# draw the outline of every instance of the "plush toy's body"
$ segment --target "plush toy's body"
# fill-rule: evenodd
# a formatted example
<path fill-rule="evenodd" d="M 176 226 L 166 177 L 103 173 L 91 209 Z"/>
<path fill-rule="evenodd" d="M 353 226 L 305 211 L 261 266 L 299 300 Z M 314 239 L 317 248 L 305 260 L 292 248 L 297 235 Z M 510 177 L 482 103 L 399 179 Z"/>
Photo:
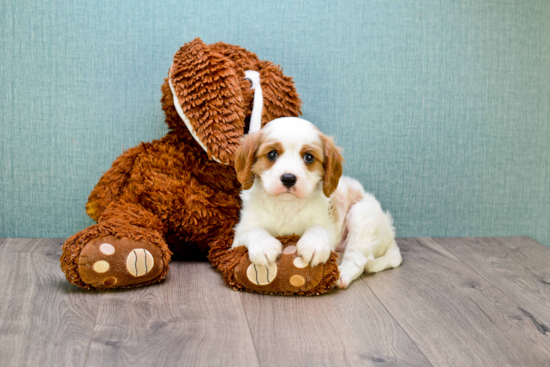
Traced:
<path fill-rule="evenodd" d="M 245 79 L 245 70 L 258 71 L 263 96 L 262 125 L 278 117 L 299 115 L 301 103 L 291 78 L 284 76 L 278 67 L 239 47 L 221 43 L 206 45 L 197 39 L 182 47 L 175 56 L 168 78 L 162 86 L 162 105 L 170 131 L 164 138 L 132 148 L 123 153 L 103 176 L 90 195 L 86 208 L 88 214 L 98 223 L 74 235 L 64 243 L 61 266 L 69 282 L 87 289 L 97 289 L 141 286 L 163 280 L 167 274 L 172 252 L 187 257 L 194 253 L 208 254 L 211 263 L 221 271 L 229 285 L 236 289 L 247 288 L 230 282 L 229 274 L 236 265 L 236 252 L 230 249 L 233 236 L 233 228 L 239 218 L 240 200 L 238 195 L 240 188 L 233 166 L 233 157 L 242 137 L 247 131 L 255 97 L 249 81 Z"/>

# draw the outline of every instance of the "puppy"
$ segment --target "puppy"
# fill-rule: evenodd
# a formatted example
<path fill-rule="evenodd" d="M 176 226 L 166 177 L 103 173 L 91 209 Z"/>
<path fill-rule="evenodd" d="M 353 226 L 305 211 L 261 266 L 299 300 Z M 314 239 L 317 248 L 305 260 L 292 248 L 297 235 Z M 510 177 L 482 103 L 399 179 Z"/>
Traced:
<path fill-rule="evenodd" d="M 241 193 L 242 205 L 240 222 L 236 225 L 233 247 L 247 246 L 251 262 L 266 266 L 276 261 L 282 250 L 282 244 L 274 237 L 295 234 L 301 236 L 297 244 L 297 254 L 313 267 L 327 261 L 332 250 L 344 251 L 343 259 L 339 267 L 340 277 L 336 285 L 344 289 L 364 272 L 372 273 L 399 266 L 403 260 L 395 240 L 395 233 L 390 214 L 384 212 L 375 197 L 365 192 L 359 181 L 342 175 L 343 158 L 331 138 L 321 133 L 312 123 L 299 118 L 289 117 L 273 120 L 261 130 L 247 136 L 236 153 L 235 164 L 238 179 L 244 189 Z"/>

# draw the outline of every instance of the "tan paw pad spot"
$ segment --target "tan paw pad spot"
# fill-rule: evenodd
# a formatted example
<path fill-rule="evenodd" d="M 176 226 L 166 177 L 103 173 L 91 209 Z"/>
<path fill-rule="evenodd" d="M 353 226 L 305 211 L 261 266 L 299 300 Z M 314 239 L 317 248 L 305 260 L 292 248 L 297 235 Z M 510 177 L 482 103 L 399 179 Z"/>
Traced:
<path fill-rule="evenodd" d="M 154 259 L 151 253 L 145 249 L 139 248 L 134 250 L 127 256 L 126 266 L 129 273 L 135 277 L 139 277 L 148 274 L 152 269 L 154 265 Z"/>
<path fill-rule="evenodd" d="M 114 246 L 108 243 L 104 243 L 99 246 L 99 250 L 104 254 L 107 255 L 111 255 L 115 253 L 115 249 Z"/>
<path fill-rule="evenodd" d="M 310 264 L 306 262 L 300 257 L 296 257 L 293 262 L 294 266 L 297 268 L 304 268 L 308 266 Z"/>
<path fill-rule="evenodd" d="M 108 277 L 110 278 L 106 278 L 103 282 L 103 285 L 107 286 L 111 286 L 115 284 L 117 281 L 117 279 L 113 277 Z"/>
<path fill-rule="evenodd" d="M 251 264 L 250 265 L 247 270 L 247 276 L 250 282 L 257 285 L 266 285 L 271 283 L 275 278 L 277 274 L 277 265 L 273 263 L 266 267 L 261 265 Z"/>
<path fill-rule="evenodd" d="M 298 275 L 293 275 L 289 280 L 292 285 L 296 287 L 299 287 L 304 285 L 305 284 L 305 280 L 302 276 Z"/>
<path fill-rule="evenodd" d="M 104 273 L 108 271 L 110 267 L 110 265 L 107 261 L 103 260 L 102 260 L 95 262 L 93 265 L 93 270 L 97 273 Z"/>
<path fill-rule="evenodd" d="M 289 245 L 291 246 L 287 246 L 284 250 L 283 253 L 289 255 L 294 254 L 296 251 L 296 246 L 292 245 Z"/>

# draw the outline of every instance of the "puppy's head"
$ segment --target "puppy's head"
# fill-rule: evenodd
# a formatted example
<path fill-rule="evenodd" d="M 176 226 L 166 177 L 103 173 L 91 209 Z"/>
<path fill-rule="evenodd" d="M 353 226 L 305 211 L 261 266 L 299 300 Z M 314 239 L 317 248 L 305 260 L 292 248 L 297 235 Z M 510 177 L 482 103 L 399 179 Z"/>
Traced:
<path fill-rule="evenodd" d="M 299 118 L 289 117 L 274 120 L 268 123 L 262 130 L 246 136 L 241 147 L 237 151 L 235 157 L 235 166 L 238 180 L 246 191 L 251 188 L 256 177 L 269 196 L 280 196 L 286 198 L 296 197 L 302 199 L 310 196 L 318 190 L 322 190 L 328 198 L 336 188 L 342 173 L 342 167 L 343 159 L 332 138 L 321 133 L 312 123 Z"/>

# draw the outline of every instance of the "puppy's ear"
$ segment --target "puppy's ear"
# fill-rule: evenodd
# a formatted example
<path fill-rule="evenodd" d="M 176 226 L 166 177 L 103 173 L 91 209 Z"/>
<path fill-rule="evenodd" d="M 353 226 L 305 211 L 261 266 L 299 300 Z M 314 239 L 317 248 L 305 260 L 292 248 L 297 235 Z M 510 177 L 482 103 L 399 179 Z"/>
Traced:
<path fill-rule="evenodd" d="M 323 191 L 326 197 L 329 197 L 336 190 L 340 178 L 343 172 L 343 164 L 344 160 L 340 152 L 340 148 L 336 147 L 333 139 L 321 133 L 320 137 L 323 144 L 324 158 L 323 169 L 324 167 L 323 187 Z"/>
<path fill-rule="evenodd" d="M 262 134 L 262 130 L 248 135 L 244 138 L 243 143 L 237 150 L 235 154 L 235 168 L 238 180 L 241 184 L 244 190 L 248 190 L 252 187 L 254 180 L 252 169 L 255 162 L 256 155 L 260 142 Z"/>

